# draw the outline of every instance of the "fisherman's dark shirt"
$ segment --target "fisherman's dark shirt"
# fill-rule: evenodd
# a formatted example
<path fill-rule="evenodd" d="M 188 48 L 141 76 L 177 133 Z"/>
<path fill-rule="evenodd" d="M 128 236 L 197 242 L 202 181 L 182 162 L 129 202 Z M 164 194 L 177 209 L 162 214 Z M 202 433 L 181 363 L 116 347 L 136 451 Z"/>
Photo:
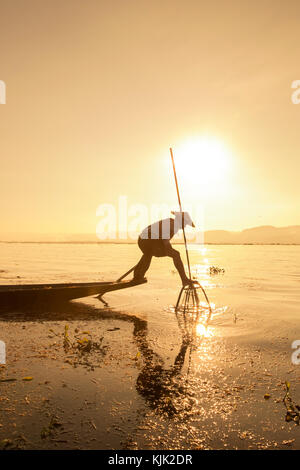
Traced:
<path fill-rule="evenodd" d="M 143 230 L 140 235 L 141 239 L 164 240 L 169 240 L 173 238 L 173 237 L 178 231 L 181 228 L 178 223 L 175 223 L 175 219 L 171 218 L 167 218 L 169 219 L 164 219 L 150 225 Z"/>

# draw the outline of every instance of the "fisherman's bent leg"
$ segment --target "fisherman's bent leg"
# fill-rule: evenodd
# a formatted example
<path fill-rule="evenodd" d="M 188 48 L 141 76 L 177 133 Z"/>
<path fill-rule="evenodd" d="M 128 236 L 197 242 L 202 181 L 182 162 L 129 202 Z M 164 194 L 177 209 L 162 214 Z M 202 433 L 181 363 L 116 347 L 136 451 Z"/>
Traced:
<path fill-rule="evenodd" d="M 147 254 L 143 254 L 143 255 L 140 260 L 136 266 L 134 270 L 134 277 L 135 279 L 139 278 L 139 279 L 144 277 L 146 272 L 148 269 L 151 263 L 152 257 L 152 255 Z"/>
<path fill-rule="evenodd" d="M 183 263 L 182 262 L 180 254 L 178 251 L 173 249 L 169 256 L 171 256 L 173 260 L 174 265 L 176 268 L 181 278 L 183 285 L 187 284 L 188 280 L 189 281 L 186 275 Z"/>

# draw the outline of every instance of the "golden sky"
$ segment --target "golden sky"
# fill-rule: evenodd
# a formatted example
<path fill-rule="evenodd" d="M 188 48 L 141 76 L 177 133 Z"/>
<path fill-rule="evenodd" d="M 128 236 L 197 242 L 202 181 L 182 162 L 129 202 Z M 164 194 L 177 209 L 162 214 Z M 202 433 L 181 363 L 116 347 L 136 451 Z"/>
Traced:
<path fill-rule="evenodd" d="M 300 36 L 299 20 L 300 4 L 298 0 L 46 0 L 0 0 L 0 77 L 7 85 L 7 104 L 0 105 L 1 203 L 1 232 L 38 232 L 94 233 L 97 224 L 96 210 L 100 203 L 117 203 L 119 195 L 127 195 L 129 204 L 178 204 L 169 159 L 169 146 L 173 147 L 175 158 L 184 142 L 207 136 L 227 147 L 226 170 L 208 185 L 201 165 L 191 169 L 192 179 L 187 171 L 179 170 L 183 203 L 203 205 L 205 229 L 237 230 L 252 226 L 269 224 L 279 226 L 300 224 L 300 131 L 300 105 L 291 104 L 292 82 L 300 78 L 299 64 Z"/>

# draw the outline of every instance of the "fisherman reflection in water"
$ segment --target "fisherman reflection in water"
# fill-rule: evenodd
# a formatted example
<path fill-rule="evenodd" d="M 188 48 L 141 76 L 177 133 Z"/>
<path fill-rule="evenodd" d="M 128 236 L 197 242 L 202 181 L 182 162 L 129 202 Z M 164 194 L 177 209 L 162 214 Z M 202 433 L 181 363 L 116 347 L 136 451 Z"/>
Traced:
<path fill-rule="evenodd" d="M 193 285 L 193 281 L 186 276 L 185 270 L 179 252 L 172 247 L 170 241 L 176 233 L 187 225 L 194 227 L 195 226 L 188 212 L 171 212 L 176 218 L 168 218 L 157 222 L 145 228 L 140 235 L 138 241 L 138 245 L 143 254 L 140 260 L 134 270 L 134 281 L 139 282 L 143 280 L 146 272 L 150 266 L 151 262 L 153 256 L 158 257 L 169 257 L 173 259 L 173 262 L 181 278 L 183 286 L 188 285 Z"/>
<path fill-rule="evenodd" d="M 181 346 L 173 365 L 168 368 L 165 367 L 162 357 L 155 353 L 148 343 L 147 338 L 147 322 L 140 320 L 135 322 L 133 335 L 144 361 L 144 366 L 140 372 L 136 384 L 136 390 L 145 400 L 149 407 L 159 414 L 166 415 L 170 418 L 189 412 L 193 407 L 195 402 L 193 389 L 189 385 L 187 379 L 189 374 L 192 349 L 192 345 L 183 336 Z M 189 366 L 187 370 L 187 375 L 185 380 L 181 372 L 185 362 L 186 354 L 189 349 Z"/>

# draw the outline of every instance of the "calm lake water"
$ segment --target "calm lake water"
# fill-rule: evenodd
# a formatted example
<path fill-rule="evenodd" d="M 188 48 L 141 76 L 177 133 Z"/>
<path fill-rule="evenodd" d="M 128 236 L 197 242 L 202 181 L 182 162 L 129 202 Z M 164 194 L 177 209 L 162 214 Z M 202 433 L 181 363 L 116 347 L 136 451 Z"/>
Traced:
<path fill-rule="evenodd" d="M 283 402 L 286 380 L 291 384 L 291 398 L 300 405 L 300 367 L 291 362 L 292 342 L 300 338 L 300 246 L 191 246 L 190 253 L 193 275 L 201 281 L 213 305 L 213 315 L 205 335 L 200 332 L 194 348 L 189 349 L 182 343 L 180 330 L 173 310 L 180 288 L 179 278 L 169 258 L 154 259 L 147 275 L 149 283 L 105 295 L 109 308 L 104 308 L 95 297 L 81 299 L 59 309 L 35 313 L 2 313 L 0 320 L 0 338 L 6 342 L 8 351 L 6 368 L 0 369 L 0 379 L 15 377 L 16 382 L 0 383 L 2 398 L 10 406 L 0 412 L 0 437 L 15 439 L 16 426 L 31 442 L 24 448 L 167 448 L 296 448 L 300 448 L 299 426 L 285 420 L 286 410 Z M 141 253 L 136 245 L 48 244 L 0 243 L 0 284 L 10 284 L 115 280 L 138 261 Z M 84 359 L 72 350 L 65 352 L 63 341 L 66 324 L 73 339 L 86 330 L 95 338 L 103 338 L 106 350 L 97 349 Z M 64 422 L 64 432 L 58 427 L 58 436 L 41 438 L 41 429 L 53 414 Z M 224 269 L 224 274 L 211 275 L 209 269 L 212 265 Z M 31 382 L 21 382 L 24 376 L 35 377 Z M 184 249 L 180 245 L 180 249 L 184 260 Z"/>

